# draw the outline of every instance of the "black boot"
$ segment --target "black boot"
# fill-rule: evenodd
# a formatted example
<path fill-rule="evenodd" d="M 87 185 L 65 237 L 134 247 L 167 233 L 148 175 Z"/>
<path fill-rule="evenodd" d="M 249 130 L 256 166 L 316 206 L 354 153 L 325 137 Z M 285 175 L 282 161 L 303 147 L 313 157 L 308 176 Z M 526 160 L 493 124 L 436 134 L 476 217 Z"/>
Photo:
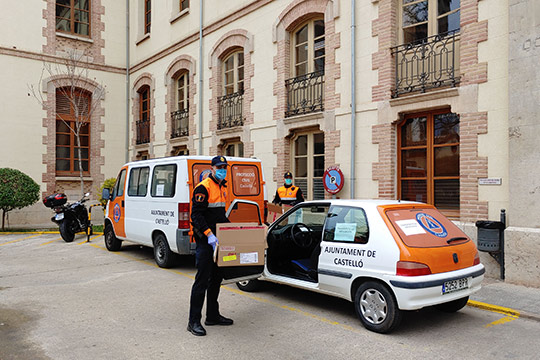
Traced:
<path fill-rule="evenodd" d="M 200 322 L 195 322 L 191 323 L 191 321 L 188 325 L 187 330 L 193 334 L 193 335 L 200 336 L 204 336 L 206 335 L 206 331 L 202 326 Z"/>
<path fill-rule="evenodd" d="M 209 326 L 216 325 L 225 325 L 225 326 L 234 324 L 233 323 L 233 320 L 225 317 L 221 315 L 218 315 L 220 316 L 216 319 L 208 319 L 208 317 L 205 321 L 205 325 Z"/>

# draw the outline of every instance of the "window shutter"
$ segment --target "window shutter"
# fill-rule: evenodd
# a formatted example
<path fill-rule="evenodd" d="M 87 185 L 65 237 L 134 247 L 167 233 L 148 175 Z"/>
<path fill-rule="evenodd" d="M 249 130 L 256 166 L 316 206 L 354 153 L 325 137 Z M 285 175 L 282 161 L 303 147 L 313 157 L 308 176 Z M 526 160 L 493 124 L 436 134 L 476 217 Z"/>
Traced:
<path fill-rule="evenodd" d="M 68 98 L 63 92 L 57 90 L 56 95 L 56 113 L 60 115 L 70 115 L 71 113 L 70 108 L 70 102 Z"/>

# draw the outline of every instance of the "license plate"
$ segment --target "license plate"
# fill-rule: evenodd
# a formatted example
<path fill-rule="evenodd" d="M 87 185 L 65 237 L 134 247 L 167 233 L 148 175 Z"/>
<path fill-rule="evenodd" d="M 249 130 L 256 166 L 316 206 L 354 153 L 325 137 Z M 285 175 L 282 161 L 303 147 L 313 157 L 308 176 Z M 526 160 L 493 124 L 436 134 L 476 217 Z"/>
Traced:
<path fill-rule="evenodd" d="M 55 215 L 55 220 L 59 221 L 64 219 L 64 213 L 59 213 Z"/>
<path fill-rule="evenodd" d="M 454 280 L 448 281 L 443 283 L 442 289 L 442 293 L 445 294 L 465 289 L 469 287 L 469 282 L 468 278 L 463 278 L 461 279 Z"/>

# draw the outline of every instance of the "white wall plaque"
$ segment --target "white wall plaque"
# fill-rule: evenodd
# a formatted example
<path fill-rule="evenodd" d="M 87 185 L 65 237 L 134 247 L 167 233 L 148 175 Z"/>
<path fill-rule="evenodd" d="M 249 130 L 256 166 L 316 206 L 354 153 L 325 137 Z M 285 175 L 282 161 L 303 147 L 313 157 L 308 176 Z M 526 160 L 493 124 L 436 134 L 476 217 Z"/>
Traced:
<path fill-rule="evenodd" d="M 481 185 L 501 185 L 502 183 L 502 178 L 479 178 L 478 180 L 478 184 Z"/>

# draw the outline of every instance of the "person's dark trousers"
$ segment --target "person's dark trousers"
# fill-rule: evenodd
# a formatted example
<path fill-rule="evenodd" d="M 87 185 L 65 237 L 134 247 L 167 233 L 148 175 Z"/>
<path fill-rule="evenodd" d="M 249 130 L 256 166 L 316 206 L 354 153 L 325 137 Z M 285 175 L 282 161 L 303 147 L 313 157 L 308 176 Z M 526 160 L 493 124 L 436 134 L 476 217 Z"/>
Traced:
<path fill-rule="evenodd" d="M 219 319 L 219 307 L 217 299 L 219 295 L 222 278 L 219 273 L 217 265 L 213 260 L 213 250 L 211 246 L 202 242 L 197 242 L 196 253 L 196 264 L 197 272 L 191 293 L 189 323 L 201 322 L 202 310 L 206 292 L 207 301 L 206 310 L 206 319 Z"/>

